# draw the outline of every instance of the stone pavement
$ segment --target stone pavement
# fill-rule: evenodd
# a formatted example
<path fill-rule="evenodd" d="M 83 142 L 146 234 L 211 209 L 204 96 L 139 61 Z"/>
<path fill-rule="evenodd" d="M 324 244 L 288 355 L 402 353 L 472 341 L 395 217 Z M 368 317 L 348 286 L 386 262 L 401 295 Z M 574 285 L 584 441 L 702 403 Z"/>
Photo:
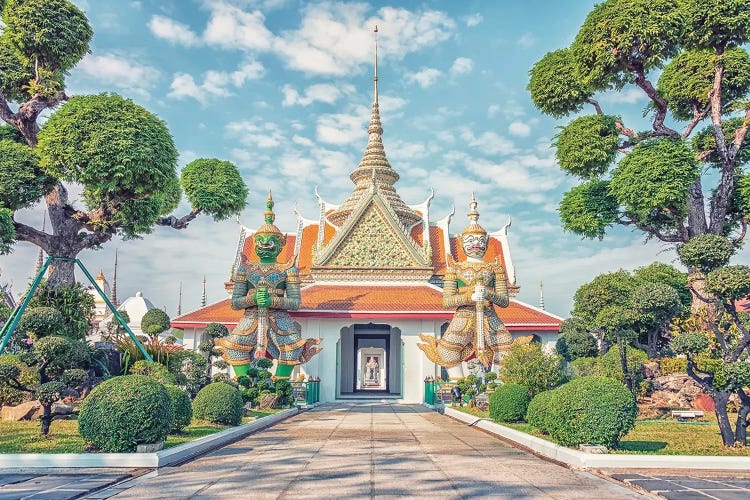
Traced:
<path fill-rule="evenodd" d="M 68 471 L 54 472 L 45 471 L 33 472 L 24 472 L 20 471 L 4 472 L 0 473 L 0 500 L 35 499 L 51 499 L 60 500 L 78 498 L 87 493 L 101 489 L 128 478 L 130 474 L 119 472 L 96 472 L 90 471 L 76 474 L 72 474 Z"/>
<path fill-rule="evenodd" d="M 436 497 L 441 498 L 582 498 L 605 499 L 642 498 L 639 494 L 591 474 L 569 470 L 512 447 L 480 431 L 418 405 L 395 405 L 379 403 L 321 405 L 320 406 L 179 467 L 164 469 L 141 477 L 127 490 L 128 482 L 112 490 L 103 490 L 86 498 L 105 498 L 110 495 L 131 499 L 180 498 L 288 498 L 292 499 L 315 498 Z"/>
<path fill-rule="evenodd" d="M 640 473 L 628 472 L 612 473 L 610 476 L 627 484 L 634 485 L 649 492 L 670 500 L 704 500 L 708 499 L 733 500 L 743 500 L 750 499 L 750 477 L 740 477 L 743 475 L 728 476 L 726 472 L 713 471 L 713 473 L 702 473 L 698 471 L 693 472 L 673 470 L 674 471 L 644 471 Z"/>

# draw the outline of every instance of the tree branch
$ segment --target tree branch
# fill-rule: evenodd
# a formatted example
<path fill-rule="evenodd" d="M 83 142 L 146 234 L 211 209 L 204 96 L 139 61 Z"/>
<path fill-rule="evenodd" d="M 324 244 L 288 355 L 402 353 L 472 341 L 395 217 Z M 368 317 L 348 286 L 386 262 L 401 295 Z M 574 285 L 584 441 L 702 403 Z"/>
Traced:
<path fill-rule="evenodd" d="M 635 84 L 644 91 L 656 106 L 656 114 L 653 123 L 653 129 L 658 135 L 676 138 L 680 138 L 680 135 L 674 130 L 664 125 L 664 121 L 667 115 L 667 101 L 659 95 L 651 82 L 646 77 L 644 69 L 640 64 L 629 68 L 635 75 Z"/>
<path fill-rule="evenodd" d="M 749 106 L 744 117 L 743 124 L 735 133 L 732 145 L 730 146 L 730 150 L 733 158 L 736 156 L 745 139 L 750 128 L 750 106 Z"/>
<path fill-rule="evenodd" d="M 16 114 L 11 110 L 7 101 L 4 96 L 0 93 L 0 117 L 7 123 L 11 125 L 16 126 L 18 118 Z"/>
<path fill-rule="evenodd" d="M 709 106 L 708 106 L 702 110 L 698 110 L 697 106 L 693 105 L 693 119 L 687 127 L 683 133 L 681 137 L 684 141 L 690 135 L 695 127 L 704 119 L 705 119 L 709 110 Z"/>
<path fill-rule="evenodd" d="M 14 226 L 16 233 L 16 238 L 17 240 L 29 242 L 43 249 L 49 254 L 51 246 L 52 236 L 44 232 L 14 220 Z"/>
<path fill-rule="evenodd" d="M 175 216 L 163 217 L 159 218 L 156 223 L 157 225 L 171 227 L 177 229 L 183 229 L 187 227 L 189 223 L 197 217 L 202 211 L 202 209 L 192 209 L 188 214 L 181 218 L 176 218 Z"/>
<path fill-rule="evenodd" d="M 649 234 L 665 242 L 678 243 L 683 243 L 687 241 L 686 235 L 677 233 L 669 234 L 664 233 L 657 228 L 640 222 L 634 217 L 631 216 L 627 219 L 621 219 L 617 222 L 624 226 L 634 225 L 640 230 Z"/>
<path fill-rule="evenodd" d="M 595 110 L 598 115 L 602 115 L 604 113 L 603 112 L 598 102 L 598 101 L 595 100 L 591 98 L 587 98 L 586 100 L 585 98 L 585 102 L 592 105 L 595 109 Z"/>

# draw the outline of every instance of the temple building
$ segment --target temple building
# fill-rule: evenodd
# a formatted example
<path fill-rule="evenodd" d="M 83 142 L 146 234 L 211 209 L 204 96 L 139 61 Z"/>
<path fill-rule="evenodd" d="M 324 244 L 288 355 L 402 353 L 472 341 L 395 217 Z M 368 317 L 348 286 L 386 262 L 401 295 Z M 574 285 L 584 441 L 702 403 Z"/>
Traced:
<path fill-rule="evenodd" d="M 420 333 L 440 338 L 455 311 L 444 308 L 441 287 L 449 256 L 458 261 L 466 259 L 456 235 L 467 222 L 462 215 L 452 227 L 453 211 L 439 219 L 433 219 L 431 192 L 421 204 L 409 205 L 402 200 L 395 186 L 400 177 L 387 158 L 382 139 L 383 130 L 379 113 L 376 51 L 373 106 L 368 131 L 369 138 L 361 162 L 349 175 L 354 185 L 350 195 L 340 205 L 325 201 L 315 192 L 320 210 L 317 218 L 311 221 L 297 213 L 297 229 L 287 233 L 287 242 L 277 261 L 286 262 L 296 258 L 302 284 L 300 309 L 289 313 L 301 327 L 304 338 L 321 338 L 322 352 L 296 370 L 321 379 L 320 396 L 322 402 L 365 396 L 389 397 L 407 402 L 422 402 L 425 377 L 441 375 L 441 368 L 430 361 L 417 346 Z M 509 308 L 497 308 L 497 313 L 514 337 L 530 335 L 550 348 L 556 340 L 562 318 L 511 297 Z M 209 322 L 220 322 L 232 330 L 244 313 L 232 309 L 228 298 L 173 319 L 172 326 L 184 330 L 183 347 L 196 350 L 203 339 L 202 331 Z M 490 233 L 485 261 L 497 260 L 505 268 L 512 297 L 519 289 L 508 241 L 509 220 L 501 229 Z M 233 277 L 243 255 L 256 262 L 252 229 L 241 226 L 235 260 L 230 269 L 227 290 L 231 293 Z"/>

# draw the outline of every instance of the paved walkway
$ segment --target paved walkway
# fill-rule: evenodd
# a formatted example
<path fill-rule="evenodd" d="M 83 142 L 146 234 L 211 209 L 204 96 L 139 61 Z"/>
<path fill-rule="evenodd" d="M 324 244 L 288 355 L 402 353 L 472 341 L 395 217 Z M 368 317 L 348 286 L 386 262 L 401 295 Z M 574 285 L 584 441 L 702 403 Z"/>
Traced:
<path fill-rule="evenodd" d="M 542 460 L 508 445 L 478 430 L 417 405 L 359 404 L 323 405 L 182 466 L 160 470 L 139 478 L 137 484 L 125 490 L 104 490 L 89 498 L 104 498 L 119 492 L 116 498 L 143 499 L 168 498 L 356 498 L 428 496 L 439 498 L 581 498 L 604 499 L 640 498 L 633 491 L 585 472 L 575 472 Z"/>
<path fill-rule="evenodd" d="M 750 477 L 747 477 L 747 473 L 728 476 L 726 472 L 717 471 L 705 472 L 690 472 L 674 470 L 669 473 L 662 471 L 625 472 L 610 474 L 613 478 L 636 486 L 670 500 L 705 500 L 709 499 L 724 500 L 746 500 L 750 498 Z"/>

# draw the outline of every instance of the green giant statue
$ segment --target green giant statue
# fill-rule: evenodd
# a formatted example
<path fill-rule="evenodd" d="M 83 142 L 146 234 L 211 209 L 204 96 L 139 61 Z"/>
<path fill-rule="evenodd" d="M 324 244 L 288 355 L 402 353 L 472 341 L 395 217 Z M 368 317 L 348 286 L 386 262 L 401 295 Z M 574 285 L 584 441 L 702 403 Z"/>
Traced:
<path fill-rule="evenodd" d="M 275 378 L 289 378 L 294 366 L 306 362 L 320 351 L 320 339 L 303 339 L 299 326 L 291 320 L 288 311 L 298 309 L 301 302 L 299 273 L 295 264 L 296 256 L 286 263 L 278 263 L 277 259 L 286 241 L 286 237 L 274 224 L 273 200 L 270 192 L 266 203 L 265 222 L 254 234 L 253 239 L 259 262 L 250 262 L 244 256 L 235 274 L 231 305 L 233 309 L 244 310 L 244 314 L 237 326 L 228 336 L 218 340 L 217 344 L 222 351 L 222 357 L 232 366 L 236 376 L 246 375 L 254 358 L 268 358 L 277 360 Z"/>

